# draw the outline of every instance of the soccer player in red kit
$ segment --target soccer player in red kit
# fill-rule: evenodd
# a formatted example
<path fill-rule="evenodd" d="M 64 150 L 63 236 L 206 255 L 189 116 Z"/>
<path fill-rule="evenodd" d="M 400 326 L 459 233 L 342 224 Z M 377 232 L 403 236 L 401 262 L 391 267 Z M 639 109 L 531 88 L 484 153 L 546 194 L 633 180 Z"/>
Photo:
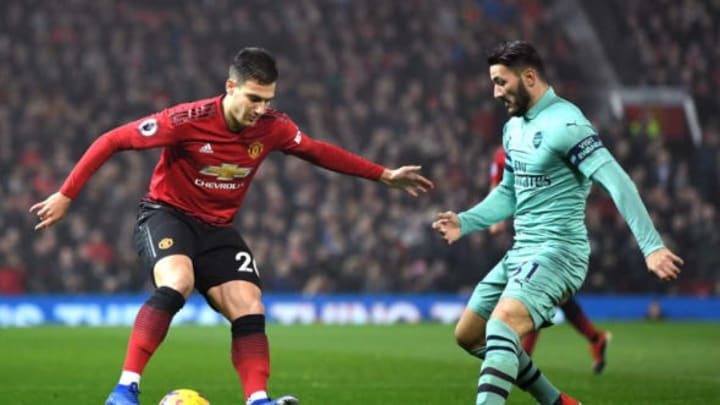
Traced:
<path fill-rule="evenodd" d="M 156 289 L 140 309 L 134 322 L 119 383 L 105 404 L 138 404 L 140 376 L 151 357 L 166 335 L 172 318 L 182 307 L 194 288 L 204 295 L 208 303 L 231 323 L 231 361 L 242 383 L 247 404 L 298 404 L 297 398 L 287 395 L 271 400 L 267 393 L 267 382 L 270 373 L 269 354 L 259 276 L 253 255 L 232 223 L 259 165 L 269 153 L 276 150 L 299 157 L 318 166 L 338 172 L 381 182 L 390 187 L 403 189 L 414 196 L 433 187 L 432 182 L 419 174 L 420 166 L 405 166 L 391 170 L 330 144 L 314 140 L 300 130 L 288 116 L 268 107 L 275 94 L 278 73 L 274 59 L 265 49 L 245 48 L 236 55 L 230 67 L 224 95 L 204 100 L 178 105 L 107 132 L 95 140 L 76 165 L 58 192 L 29 208 L 40 218 L 35 230 L 47 228 L 63 218 L 71 203 L 94 172 L 115 152 L 131 149 L 163 148 L 146 196 L 141 200 L 135 232 L 135 241 L 139 254 L 151 272 Z"/>
<path fill-rule="evenodd" d="M 567 320 L 572 324 L 574 328 L 588 340 L 590 344 L 590 351 L 593 357 L 593 371 L 597 374 L 601 373 L 606 364 L 605 355 L 605 350 L 611 336 L 609 332 L 596 329 L 574 297 L 570 297 L 563 303 L 560 306 Z M 494 188 L 501 182 L 505 168 L 505 152 L 502 146 L 499 146 L 494 155 L 491 167 L 491 187 Z M 522 345 L 524 350 L 530 355 L 533 353 L 540 331 L 534 330 L 522 339 Z M 489 230 L 491 234 L 496 234 L 502 232 L 505 228 L 505 222 L 500 222 L 491 226 Z"/>

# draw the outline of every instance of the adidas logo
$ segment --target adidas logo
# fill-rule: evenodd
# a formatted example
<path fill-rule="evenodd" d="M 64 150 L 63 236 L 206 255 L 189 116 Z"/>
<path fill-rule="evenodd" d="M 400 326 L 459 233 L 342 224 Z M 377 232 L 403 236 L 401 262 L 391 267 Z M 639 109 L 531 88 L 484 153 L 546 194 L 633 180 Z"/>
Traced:
<path fill-rule="evenodd" d="M 199 147 L 199 152 L 203 153 L 207 153 L 211 154 L 214 153 L 210 143 L 206 143 L 205 145 L 200 148 Z"/>

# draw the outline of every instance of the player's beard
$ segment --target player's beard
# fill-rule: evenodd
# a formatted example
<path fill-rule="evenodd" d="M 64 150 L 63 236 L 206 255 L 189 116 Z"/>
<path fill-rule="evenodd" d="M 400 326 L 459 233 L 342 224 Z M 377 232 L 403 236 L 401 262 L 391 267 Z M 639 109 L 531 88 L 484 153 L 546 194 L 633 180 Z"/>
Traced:
<path fill-rule="evenodd" d="M 509 111 L 511 116 L 523 116 L 527 113 L 531 99 L 530 95 L 527 89 L 522 81 L 519 80 L 517 90 L 515 96 L 515 107 L 516 107 L 514 111 Z"/>

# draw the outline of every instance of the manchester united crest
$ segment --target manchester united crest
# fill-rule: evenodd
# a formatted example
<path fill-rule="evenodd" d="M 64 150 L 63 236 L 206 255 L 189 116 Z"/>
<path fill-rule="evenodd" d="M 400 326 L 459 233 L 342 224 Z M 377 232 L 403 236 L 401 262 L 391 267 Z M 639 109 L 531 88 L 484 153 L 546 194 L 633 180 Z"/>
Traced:
<path fill-rule="evenodd" d="M 262 152 L 264 147 L 262 143 L 258 142 L 254 142 L 248 146 L 248 152 L 249 156 L 253 159 L 257 159 L 260 156 Z"/>

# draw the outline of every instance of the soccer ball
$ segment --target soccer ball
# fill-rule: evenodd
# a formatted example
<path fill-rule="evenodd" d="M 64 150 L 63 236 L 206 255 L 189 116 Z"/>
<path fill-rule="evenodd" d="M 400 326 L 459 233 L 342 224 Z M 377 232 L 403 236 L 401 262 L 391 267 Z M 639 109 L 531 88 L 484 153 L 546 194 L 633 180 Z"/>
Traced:
<path fill-rule="evenodd" d="M 170 392 L 160 401 L 159 405 L 210 405 L 209 400 L 195 390 L 189 389 L 177 389 Z"/>

